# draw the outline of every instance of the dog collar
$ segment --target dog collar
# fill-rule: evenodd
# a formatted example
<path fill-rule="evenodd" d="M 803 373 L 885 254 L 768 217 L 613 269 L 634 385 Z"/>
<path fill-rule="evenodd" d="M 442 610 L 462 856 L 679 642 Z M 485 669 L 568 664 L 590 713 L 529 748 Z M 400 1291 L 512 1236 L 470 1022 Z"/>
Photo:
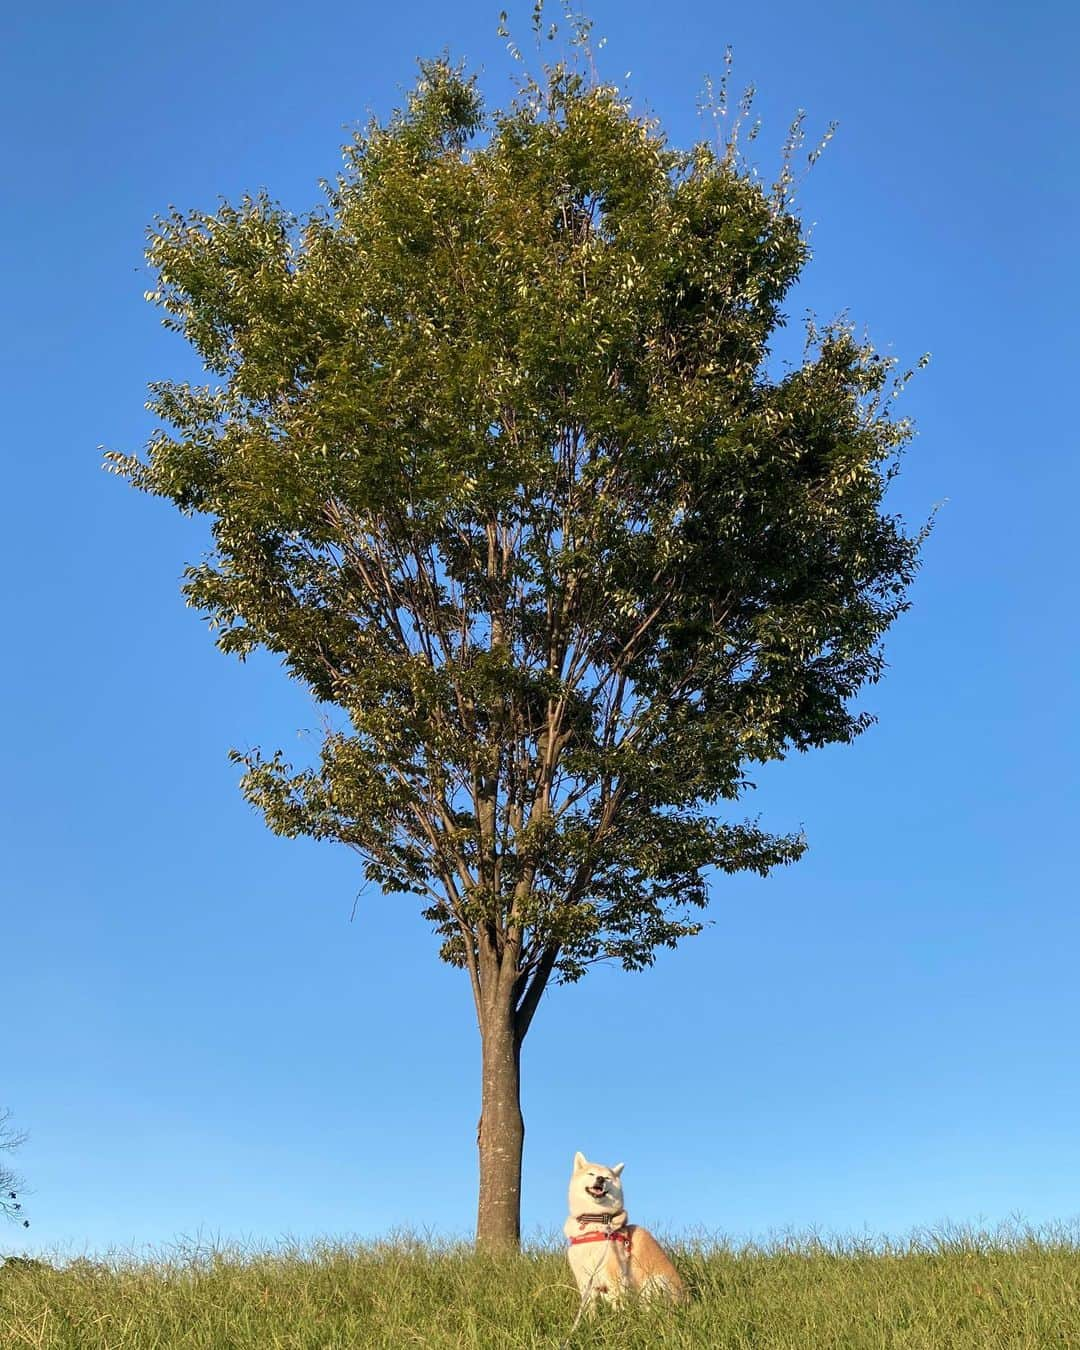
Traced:
<path fill-rule="evenodd" d="M 610 1227 L 619 1219 L 620 1226 L 626 1222 L 626 1211 L 623 1209 L 617 1212 L 583 1213 L 575 1216 L 580 1228 L 593 1223 L 603 1224 Z"/>

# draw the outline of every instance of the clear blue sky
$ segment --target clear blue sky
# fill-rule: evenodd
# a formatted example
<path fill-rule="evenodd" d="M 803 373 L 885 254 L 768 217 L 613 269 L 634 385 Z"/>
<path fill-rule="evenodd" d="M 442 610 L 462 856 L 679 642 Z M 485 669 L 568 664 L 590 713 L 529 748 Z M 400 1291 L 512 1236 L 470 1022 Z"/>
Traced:
<path fill-rule="evenodd" d="M 731 42 L 738 81 L 759 87 L 761 165 L 772 170 L 792 112 L 806 108 L 812 134 L 835 117 L 841 128 L 801 194 L 816 254 L 790 310 L 849 315 L 907 363 L 934 352 L 905 401 L 921 428 L 892 501 L 915 523 L 945 500 L 909 613 L 891 634 L 888 678 L 863 701 L 881 720 L 860 742 L 770 767 L 746 807 L 778 832 L 805 825 L 812 849 L 802 864 L 771 879 L 717 882 L 710 930 L 641 976 L 606 970 L 547 997 L 525 1047 L 526 1231 L 557 1227 L 572 1152 L 626 1165 L 632 1215 L 655 1225 L 761 1235 L 784 1228 L 897 1233 L 936 1222 L 1069 1219 L 1080 1214 L 1080 920 L 1076 879 L 1076 191 L 1075 6 L 958 4 L 595 2 L 603 74 L 622 79 L 683 144 L 700 136 L 695 97 Z M 414 57 L 449 49 L 479 68 L 490 97 L 505 98 L 511 64 L 495 32 L 499 2 L 458 4 L 46 3 L 8 8 L 2 21 L 5 451 L 3 871 L 0 1100 L 32 1135 L 17 1160 L 32 1190 L 30 1233 L 0 1229 L 0 1250 L 104 1250 L 203 1234 L 252 1239 L 383 1233 L 402 1224 L 465 1235 L 474 1217 L 479 1046 L 465 977 L 441 965 L 413 901 L 363 895 L 349 854 L 273 838 L 237 793 L 230 745 L 296 746 L 319 719 L 269 659 L 239 665 L 220 655 L 177 591 L 180 568 L 203 550 L 205 529 L 100 471 L 100 445 L 133 451 L 146 439 L 145 382 L 191 371 L 191 359 L 144 302 L 143 228 L 167 204 L 204 208 L 262 186 L 299 211 L 318 201 L 317 179 L 336 173 L 344 124 L 387 113 L 412 79 Z M 596 1044 L 627 1050 L 600 1082 L 588 1071 Z"/>

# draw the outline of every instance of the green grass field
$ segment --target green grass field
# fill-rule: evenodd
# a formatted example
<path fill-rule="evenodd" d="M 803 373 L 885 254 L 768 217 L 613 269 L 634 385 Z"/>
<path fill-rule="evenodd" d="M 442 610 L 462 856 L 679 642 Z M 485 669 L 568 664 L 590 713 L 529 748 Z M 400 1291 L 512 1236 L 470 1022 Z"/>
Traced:
<path fill-rule="evenodd" d="M 466 1247 L 404 1239 L 371 1245 L 325 1246 L 270 1253 L 190 1249 L 153 1261 L 76 1262 L 61 1268 L 0 1268 L 0 1346 L 104 1350 L 183 1347 L 187 1350 L 342 1350 L 363 1347 L 429 1347 L 433 1350 L 528 1347 L 557 1350 L 573 1324 L 578 1301 L 561 1245 L 528 1251 L 522 1258 L 499 1261 L 480 1258 Z M 740 1248 L 709 1243 L 668 1243 L 695 1299 L 689 1308 L 631 1307 L 581 1320 L 570 1347 L 714 1347 L 735 1350 L 886 1350 L 986 1350 L 1052 1347 L 1080 1350 L 1080 1235 L 1074 1232 L 1015 1232 L 986 1236 L 958 1234 L 917 1238 L 903 1244 L 795 1241 Z"/>

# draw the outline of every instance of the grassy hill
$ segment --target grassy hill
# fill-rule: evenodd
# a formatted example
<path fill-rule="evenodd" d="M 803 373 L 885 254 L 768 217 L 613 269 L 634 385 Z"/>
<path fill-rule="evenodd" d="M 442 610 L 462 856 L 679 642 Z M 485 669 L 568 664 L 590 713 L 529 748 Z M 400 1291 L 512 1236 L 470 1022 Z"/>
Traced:
<path fill-rule="evenodd" d="M 193 1249 L 155 1260 L 77 1261 L 58 1269 L 9 1262 L 0 1272 L 0 1346 L 54 1350 L 360 1350 L 364 1347 L 427 1347 L 431 1350 L 557 1350 L 575 1320 L 577 1297 L 561 1245 L 532 1250 L 515 1260 L 485 1260 L 464 1247 L 406 1238 L 372 1245 L 320 1246 L 270 1253 Z M 743 1248 L 700 1242 L 669 1243 L 695 1298 L 689 1308 L 632 1307 L 584 1319 L 568 1344 L 574 1347 L 708 1347 L 713 1350 L 1014 1350 L 1041 1347 L 1080 1350 L 1080 1236 L 1065 1232 L 929 1235 L 900 1244 L 796 1240 Z"/>

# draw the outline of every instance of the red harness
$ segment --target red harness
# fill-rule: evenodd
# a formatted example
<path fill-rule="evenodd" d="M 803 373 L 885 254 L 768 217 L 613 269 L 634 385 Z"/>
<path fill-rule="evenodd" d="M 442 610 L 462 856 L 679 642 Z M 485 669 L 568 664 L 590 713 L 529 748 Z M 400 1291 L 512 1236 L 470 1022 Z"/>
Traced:
<path fill-rule="evenodd" d="M 623 1229 L 619 1229 L 608 1232 L 595 1232 L 568 1238 L 570 1245 L 601 1241 L 609 1241 L 618 1242 L 624 1245 L 628 1256 L 631 1251 L 631 1233 Z"/>

